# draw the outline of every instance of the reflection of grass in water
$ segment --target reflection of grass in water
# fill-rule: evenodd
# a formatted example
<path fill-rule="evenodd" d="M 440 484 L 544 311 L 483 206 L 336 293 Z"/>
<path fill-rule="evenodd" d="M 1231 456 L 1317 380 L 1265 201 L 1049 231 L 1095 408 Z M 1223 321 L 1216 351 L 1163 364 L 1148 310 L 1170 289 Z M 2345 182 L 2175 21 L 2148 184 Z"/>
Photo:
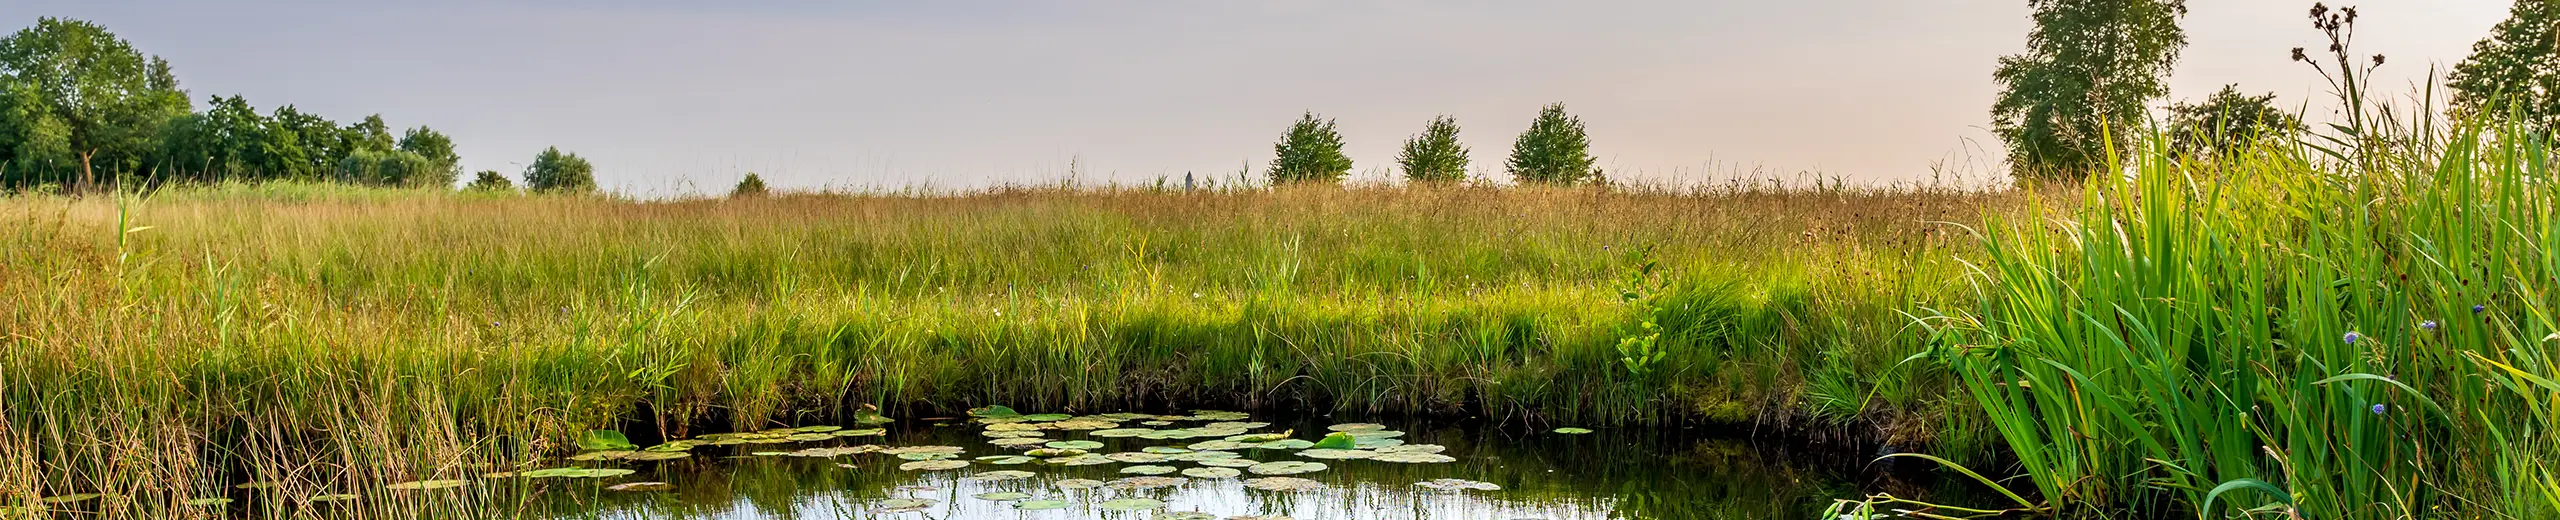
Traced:
<path fill-rule="evenodd" d="M 1861 414 L 1895 435 L 1924 441 L 1947 405 L 1929 398 L 1940 384 L 1888 369 L 1912 348 L 1898 311 L 1948 295 L 1946 256 L 1970 253 L 1921 222 L 1971 218 L 1981 207 L 2014 208 L 2017 195 L 1816 191 L 1670 195 L 1538 190 L 1374 189 L 1223 193 L 1013 191 L 958 198 L 798 197 L 647 204 L 595 199 L 512 198 L 294 186 L 175 189 L 147 201 L 18 197 L 0 200 L 0 388 L 0 484 L 17 502 L 51 494 L 113 489 L 147 510 L 214 493 L 239 480 L 283 480 L 292 493 L 360 492 L 391 515 L 416 510 L 374 490 L 390 482 L 468 476 L 536 454 L 560 454 L 584 430 L 636 421 L 681 435 L 698 426 L 739 429 L 824 420 L 853 404 L 1006 403 L 1048 409 L 1172 403 L 1389 412 L 1475 412 L 1603 425 L 1687 418 L 1800 422 L 1805 367 L 1828 362 L 1874 381 Z M 1611 287 L 1640 245 L 1654 243 L 1672 282 L 1659 307 L 1670 356 L 1639 378 L 1620 367 L 1616 334 L 1634 320 Z M 474 499 L 455 508 L 505 507 L 506 499 Z"/>

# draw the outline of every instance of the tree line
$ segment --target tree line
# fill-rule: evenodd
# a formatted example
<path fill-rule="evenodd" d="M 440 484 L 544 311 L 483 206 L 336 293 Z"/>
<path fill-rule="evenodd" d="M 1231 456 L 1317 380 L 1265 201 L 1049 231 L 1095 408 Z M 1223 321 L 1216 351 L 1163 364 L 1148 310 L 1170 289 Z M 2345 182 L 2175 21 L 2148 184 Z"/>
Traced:
<path fill-rule="evenodd" d="M 1591 183 L 1607 183 L 1602 171 L 1596 168 L 1585 125 L 1579 118 L 1568 114 L 1561 103 L 1544 106 L 1528 129 L 1518 136 L 1505 168 L 1515 182 L 1525 185 L 1570 186 Z M 1342 182 L 1353 168 L 1352 160 L 1342 152 L 1343 139 L 1332 120 L 1307 112 L 1289 128 L 1282 140 L 1275 144 L 1275 157 L 1268 167 L 1268 181 L 1274 185 Z M 1467 180 L 1471 162 L 1470 151 L 1457 140 L 1460 129 L 1454 118 L 1444 115 L 1431 119 L 1422 132 L 1405 141 L 1395 162 L 1407 181 L 1415 183 L 1447 183 Z"/>
<path fill-rule="evenodd" d="M 346 125 L 286 104 L 262 113 L 242 96 L 211 96 L 200 112 L 166 60 L 144 54 L 103 27 L 89 22 L 49 17 L 0 40 L 0 190 L 61 189 L 86 192 L 104 184 L 292 180 L 329 181 L 382 186 L 452 187 L 460 175 L 460 160 L 451 137 L 423 125 L 397 132 L 377 114 Z M 539 154 L 523 174 L 528 189 L 563 191 L 593 191 L 592 167 L 582 158 L 554 149 Z M 482 171 L 468 187 L 482 189 L 514 189 L 514 183 L 498 172 Z"/>
<path fill-rule="evenodd" d="M 2077 180 L 2105 166 L 2107 148 L 2126 149 L 2151 120 L 2149 105 L 2167 95 L 2166 79 L 2187 41 L 2178 21 L 2187 13 L 2186 0 L 2029 0 L 2034 23 L 2025 53 L 2002 57 L 1993 77 L 2002 89 L 1992 108 L 1994 131 L 2007 146 L 2013 175 L 2022 180 Z M 2450 74 L 2445 85 L 2453 92 L 2451 115 L 2519 123 L 2543 138 L 2560 129 L 2560 4 L 2549 0 L 2517 0 L 2510 13 Z M 2273 105 L 2274 94 L 2249 95 L 2230 84 L 2201 100 L 2168 104 L 2162 127 L 2173 154 L 2202 158 L 2237 151 L 2270 140 L 2295 142 L 2307 128 L 2296 115 Z M 2292 48 L 2292 60 L 2315 68 L 2349 104 L 2362 103 L 2366 78 L 2389 61 L 2384 55 L 2357 55 L 2350 48 L 2357 9 L 2314 3 L 2309 12 L 2313 27 L 2326 35 L 2326 50 Z M 2350 106 L 2346 134 L 2366 134 L 2362 107 Z"/>

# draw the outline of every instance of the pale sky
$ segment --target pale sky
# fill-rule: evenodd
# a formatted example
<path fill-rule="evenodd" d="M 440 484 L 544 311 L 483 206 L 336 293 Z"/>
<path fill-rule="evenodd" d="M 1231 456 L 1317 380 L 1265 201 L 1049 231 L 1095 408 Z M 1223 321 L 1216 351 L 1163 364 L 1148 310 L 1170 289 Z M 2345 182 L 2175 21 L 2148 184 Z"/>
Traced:
<path fill-rule="evenodd" d="M 1397 146 L 1437 113 L 1457 117 L 1480 171 L 1497 176 L 1512 139 L 1544 103 L 1562 102 L 1589 125 L 1595 153 L 1612 176 L 1687 183 L 1754 172 L 1792 178 L 1805 171 L 1871 183 L 1927 179 L 1936 163 L 1973 178 L 1996 171 L 2001 151 L 1987 127 L 1996 58 L 2022 49 L 2029 25 L 2026 0 L 1611 0 L 1167 1 L 1129 0 L 681 1 L 0 0 L 0 23 L 15 29 L 46 15 L 92 20 L 172 63 L 201 108 L 207 96 L 243 94 L 263 112 L 286 103 L 345 122 L 380 112 L 397 128 L 425 124 L 454 136 L 468 169 L 517 173 L 535 152 L 553 144 L 591 159 L 606 187 L 634 193 L 722 192 L 748 170 L 789 188 L 968 187 L 1063 180 L 1074 163 L 1082 182 L 1232 175 L 1250 163 L 1258 174 L 1286 126 L 1306 109 L 1338 119 L 1359 179 L 1387 179 Z M 2226 83 L 2278 95 L 2288 109 L 2326 91 L 2307 67 L 2287 60 L 2293 46 L 2321 47 L 2304 19 L 2309 0 L 2190 0 L 2189 45 L 2173 79 L 2173 100 L 2204 96 Z M 2449 68 L 2512 6 L 2508 0 L 2377 0 L 2365 2 L 2358 53 L 2390 56 L 2380 84 L 2402 93 L 2433 64 Z"/>

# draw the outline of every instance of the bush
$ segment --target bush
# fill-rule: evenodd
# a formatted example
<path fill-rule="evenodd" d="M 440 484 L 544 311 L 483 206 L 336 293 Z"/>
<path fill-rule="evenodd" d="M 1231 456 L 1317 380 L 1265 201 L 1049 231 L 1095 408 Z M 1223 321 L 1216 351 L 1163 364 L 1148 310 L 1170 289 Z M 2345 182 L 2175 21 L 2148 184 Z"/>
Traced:
<path fill-rule="evenodd" d="M 748 173 L 733 189 L 730 197 L 759 197 L 767 195 L 770 191 L 758 174 Z"/>
<path fill-rule="evenodd" d="M 474 179 L 465 189 L 475 191 L 504 191 L 511 192 L 516 190 L 513 182 L 498 171 L 492 170 L 484 170 L 477 173 Z"/>
<path fill-rule="evenodd" d="M 1283 140 L 1275 144 L 1275 158 L 1270 166 L 1269 176 L 1273 186 L 1309 182 L 1339 182 L 1347 176 L 1352 167 L 1352 161 L 1342 152 L 1343 140 L 1335 128 L 1335 121 L 1328 119 L 1319 119 L 1311 112 L 1306 112 L 1289 130 Z"/>
<path fill-rule="evenodd" d="M 554 146 L 537 155 L 532 165 L 528 166 L 523 175 L 528 189 L 537 192 L 589 193 L 597 190 L 593 177 L 593 167 L 588 161 L 572 153 L 564 153 Z"/>
<path fill-rule="evenodd" d="M 451 187 L 455 179 L 450 168 L 416 153 L 398 150 L 357 149 L 339 163 L 338 178 L 341 182 L 382 186 L 420 186 Z"/>
<path fill-rule="evenodd" d="M 1595 177 L 1594 159 L 1590 154 L 1587 134 L 1583 123 L 1577 118 L 1567 114 L 1562 103 L 1545 106 L 1530 128 L 1518 137 L 1508 164 L 1509 171 L 1517 182 L 1524 184 L 1575 185 Z"/>
<path fill-rule="evenodd" d="M 1427 125 L 1425 132 L 1406 141 L 1398 160 L 1408 181 L 1418 183 L 1463 181 L 1466 177 L 1470 159 L 1469 150 L 1456 139 L 1460 130 L 1453 118 L 1444 115 L 1435 118 Z"/>

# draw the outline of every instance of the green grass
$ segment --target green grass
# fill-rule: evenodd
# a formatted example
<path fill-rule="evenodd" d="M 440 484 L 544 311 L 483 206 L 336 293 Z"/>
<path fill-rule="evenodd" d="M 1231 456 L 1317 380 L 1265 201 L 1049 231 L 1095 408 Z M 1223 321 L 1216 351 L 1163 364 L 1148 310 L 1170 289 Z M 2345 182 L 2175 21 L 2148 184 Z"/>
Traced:
<path fill-rule="evenodd" d="M 1349 410 L 1596 425 L 1713 422 L 1961 450 L 1990 440 L 1965 427 L 1970 408 L 1943 373 L 1900 362 L 1923 345 L 1909 314 L 1969 302 L 1962 261 L 1982 250 L 1945 223 L 2024 211 L 2024 194 L 1919 190 L 1721 190 L 1690 193 L 1458 188 L 1336 188 L 1178 193 L 1138 189 L 1013 189 L 969 194 L 791 195 L 731 200 L 628 201 L 267 184 L 177 188 L 139 197 L 0 198 L 0 387 L 0 507 L 73 492 L 121 493 L 108 507 L 152 517 L 241 480 L 282 480 L 291 494 L 378 490 L 380 482 L 461 477 L 567 449 L 581 430 L 634 425 L 670 436 L 836 419 L 857 405 L 921 415 L 998 402 L 1028 409 L 1100 412 L 1169 407 Z M 370 500 L 353 505 L 390 518 L 485 513 L 508 504 L 481 493 L 428 508 Z M 1660 359 L 1630 367 L 1627 338 L 1648 337 Z"/>

